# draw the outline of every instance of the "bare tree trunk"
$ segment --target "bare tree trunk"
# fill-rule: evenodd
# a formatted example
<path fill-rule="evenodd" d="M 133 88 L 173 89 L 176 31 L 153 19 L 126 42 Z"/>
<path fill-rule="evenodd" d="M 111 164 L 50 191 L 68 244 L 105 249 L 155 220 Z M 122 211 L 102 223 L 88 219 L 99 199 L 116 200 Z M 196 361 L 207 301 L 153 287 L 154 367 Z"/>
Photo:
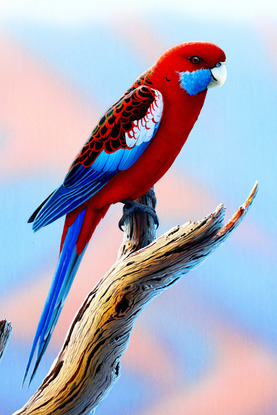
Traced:
<path fill-rule="evenodd" d="M 235 228 L 247 211 L 257 192 L 257 183 L 248 198 L 227 224 L 223 226 L 224 208 L 221 204 L 214 212 L 198 222 L 190 222 L 172 229 L 155 241 L 155 229 L 153 219 L 146 213 L 137 213 L 125 221 L 124 239 L 119 251 L 118 260 L 89 294 L 72 322 L 63 347 L 42 384 L 26 405 L 15 414 L 36 415 L 61 414 L 74 415 L 91 413 L 106 395 L 120 375 L 120 359 L 127 347 L 135 319 L 147 303 L 205 259 L 214 249 L 222 243 Z M 155 195 L 150 192 L 139 201 L 149 206 L 155 206 Z"/>
<path fill-rule="evenodd" d="M 12 331 L 12 328 L 11 323 L 6 320 L 2 320 L 1 322 L 0 320 L 0 360 L 2 359 L 4 352 L 8 342 L 10 336 Z"/>

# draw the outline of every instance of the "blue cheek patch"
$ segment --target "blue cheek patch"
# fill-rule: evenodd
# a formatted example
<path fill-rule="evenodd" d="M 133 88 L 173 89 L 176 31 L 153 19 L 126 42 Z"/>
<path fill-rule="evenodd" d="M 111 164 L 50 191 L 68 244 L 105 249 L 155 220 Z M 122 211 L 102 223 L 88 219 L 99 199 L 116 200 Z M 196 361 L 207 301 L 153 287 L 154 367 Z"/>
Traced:
<path fill-rule="evenodd" d="M 200 92 L 204 91 L 208 86 L 210 82 L 211 78 L 211 73 L 209 69 L 201 69 L 191 72 L 187 71 L 185 72 L 181 72 L 179 73 L 180 77 L 180 84 L 182 88 L 186 90 L 186 91 L 190 96 L 198 94 Z"/>

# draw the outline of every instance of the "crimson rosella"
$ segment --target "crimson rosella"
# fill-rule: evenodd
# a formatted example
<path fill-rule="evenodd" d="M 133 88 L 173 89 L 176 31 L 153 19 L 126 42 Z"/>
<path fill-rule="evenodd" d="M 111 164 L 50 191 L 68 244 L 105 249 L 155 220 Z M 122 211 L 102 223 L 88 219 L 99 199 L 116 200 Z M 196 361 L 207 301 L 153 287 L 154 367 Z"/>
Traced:
<path fill-rule="evenodd" d="M 138 78 L 119 100 L 112 105 L 100 120 L 86 143 L 74 161 L 61 186 L 50 195 L 38 208 L 29 219 L 35 232 L 66 214 L 58 264 L 46 302 L 37 328 L 24 378 L 25 379 L 37 348 L 37 354 L 30 382 L 34 375 L 47 346 L 87 245 L 96 227 L 112 204 L 126 200 L 132 201 L 147 192 L 164 174 L 172 164 L 186 140 L 198 117 L 206 96 L 207 88 L 223 84 L 226 78 L 225 55 L 221 49 L 212 43 L 204 42 L 186 42 L 165 51 L 155 64 Z"/>

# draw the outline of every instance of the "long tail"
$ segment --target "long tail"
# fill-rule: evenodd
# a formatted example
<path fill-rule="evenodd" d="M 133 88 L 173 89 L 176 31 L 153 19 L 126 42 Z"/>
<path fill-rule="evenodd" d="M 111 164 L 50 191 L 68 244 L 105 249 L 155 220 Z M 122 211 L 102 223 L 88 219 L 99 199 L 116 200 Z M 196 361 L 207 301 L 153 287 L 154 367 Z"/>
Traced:
<path fill-rule="evenodd" d="M 73 215 L 68 215 L 66 219 L 61 245 L 61 249 L 59 259 L 54 277 L 41 315 L 33 342 L 29 358 L 25 372 L 22 384 L 23 385 L 30 369 L 31 364 L 37 351 L 33 369 L 30 377 L 29 384 L 30 384 L 36 372 L 40 362 L 49 342 L 53 331 L 58 319 L 80 263 L 89 241 L 97 225 L 101 219 L 106 214 L 108 207 L 98 211 L 94 211 L 87 206 L 83 210 L 75 212 Z"/>

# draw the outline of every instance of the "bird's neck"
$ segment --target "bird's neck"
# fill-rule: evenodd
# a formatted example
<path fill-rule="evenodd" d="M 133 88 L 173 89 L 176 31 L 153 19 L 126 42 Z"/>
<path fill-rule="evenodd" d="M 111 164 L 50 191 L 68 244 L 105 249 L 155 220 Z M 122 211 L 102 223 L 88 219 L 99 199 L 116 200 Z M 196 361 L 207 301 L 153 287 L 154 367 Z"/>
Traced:
<path fill-rule="evenodd" d="M 156 89 L 162 93 L 165 111 L 164 116 L 166 116 L 166 112 L 170 111 L 170 119 L 174 119 L 180 127 L 184 136 L 184 132 L 187 137 L 198 117 L 204 103 L 207 91 L 207 90 L 201 92 L 191 97 L 181 86 L 179 75 L 178 73 L 165 73 L 159 70 L 158 66 L 155 65 L 142 74 L 140 78 L 138 78 L 136 86 L 143 85 Z"/>
<path fill-rule="evenodd" d="M 162 93 L 164 104 L 164 112 L 162 121 L 166 126 L 165 131 L 169 132 L 174 124 L 174 137 L 170 137 L 170 141 L 174 140 L 177 147 L 182 147 L 195 123 L 199 115 L 205 100 L 207 90 L 199 93 L 193 96 L 191 96 L 181 87 L 178 73 L 171 75 L 167 74 L 163 74 L 154 67 L 150 70 L 146 79 L 151 81 L 151 87 L 158 90 Z"/>

